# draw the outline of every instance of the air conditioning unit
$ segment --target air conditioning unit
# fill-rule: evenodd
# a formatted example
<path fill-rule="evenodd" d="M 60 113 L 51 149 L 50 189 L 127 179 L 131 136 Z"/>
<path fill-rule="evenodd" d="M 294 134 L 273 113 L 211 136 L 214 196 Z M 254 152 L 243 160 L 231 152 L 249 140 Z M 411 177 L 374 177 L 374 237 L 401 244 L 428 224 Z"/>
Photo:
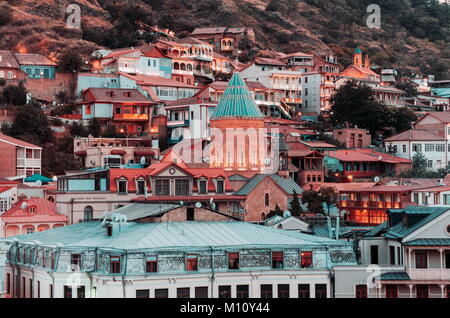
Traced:
<path fill-rule="evenodd" d="M 264 162 L 266 166 L 270 166 L 272 161 L 270 158 L 266 158 L 264 161 Z"/>

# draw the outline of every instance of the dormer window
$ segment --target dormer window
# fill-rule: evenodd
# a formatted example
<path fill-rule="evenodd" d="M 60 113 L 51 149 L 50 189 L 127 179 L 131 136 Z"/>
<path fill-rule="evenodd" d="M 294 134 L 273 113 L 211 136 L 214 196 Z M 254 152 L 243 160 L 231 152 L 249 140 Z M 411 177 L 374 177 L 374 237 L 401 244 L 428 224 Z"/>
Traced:
<path fill-rule="evenodd" d="M 207 192 L 207 180 L 200 180 L 199 183 L 199 193 L 204 194 L 208 193 Z"/>
<path fill-rule="evenodd" d="M 217 193 L 224 193 L 224 180 L 220 179 L 218 179 L 217 182 Z"/>
<path fill-rule="evenodd" d="M 126 178 L 122 178 L 117 181 L 117 191 L 119 195 L 126 195 L 128 191 L 128 182 Z"/>
<path fill-rule="evenodd" d="M 29 213 L 32 214 L 36 213 L 36 208 L 34 207 L 29 207 Z"/>
<path fill-rule="evenodd" d="M 140 178 L 136 180 L 136 192 L 138 195 L 142 195 L 145 194 L 146 183 L 144 178 Z"/>

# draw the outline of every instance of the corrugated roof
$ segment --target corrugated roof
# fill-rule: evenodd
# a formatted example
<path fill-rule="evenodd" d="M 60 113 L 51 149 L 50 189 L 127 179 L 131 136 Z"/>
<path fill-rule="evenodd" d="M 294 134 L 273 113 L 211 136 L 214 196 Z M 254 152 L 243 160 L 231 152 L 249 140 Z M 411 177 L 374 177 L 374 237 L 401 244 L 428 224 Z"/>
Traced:
<path fill-rule="evenodd" d="M 418 239 L 404 243 L 404 245 L 411 246 L 450 246 L 450 238 L 446 239 L 441 239 L 437 238 L 431 239 L 433 238 L 426 238 L 422 239 Z"/>
<path fill-rule="evenodd" d="M 252 118 L 259 119 L 265 118 L 256 104 L 247 86 L 238 73 L 234 73 L 223 96 L 220 100 L 211 119 L 232 118 Z"/>
<path fill-rule="evenodd" d="M 29 54 L 15 53 L 15 56 L 17 60 L 20 65 L 31 65 L 50 66 L 57 66 L 57 64 L 46 57 L 38 54 Z"/>
<path fill-rule="evenodd" d="M 258 185 L 261 182 L 267 177 L 269 177 L 281 188 L 289 195 L 293 195 L 294 191 L 298 194 L 301 194 L 303 191 L 299 185 L 291 178 L 283 178 L 277 174 L 267 175 L 261 174 L 257 174 L 246 183 L 240 190 L 235 193 L 237 195 L 241 195 L 245 196 L 252 192 Z"/>
<path fill-rule="evenodd" d="M 141 219 L 147 217 L 155 216 L 163 214 L 179 207 L 181 205 L 169 204 L 160 204 L 132 203 L 106 214 L 103 218 L 110 220 L 113 214 L 121 214 L 126 216 L 128 221 L 133 221 Z"/>
<path fill-rule="evenodd" d="M 201 248 L 238 246 L 243 248 L 274 247 L 292 248 L 306 246 L 344 246 L 348 249 L 349 243 L 322 238 L 305 234 L 286 231 L 239 221 L 205 222 L 186 222 L 142 223 L 131 223 L 123 224 L 120 231 L 113 232 L 113 236 L 108 237 L 104 228 L 99 222 L 86 222 L 47 231 L 18 236 L 17 239 L 22 242 L 31 242 L 38 241 L 45 245 L 53 245 L 57 244 L 67 247 L 90 247 L 111 248 L 129 250 L 152 249 L 166 249 L 175 248 L 179 250 L 190 248 Z"/>
<path fill-rule="evenodd" d="M 380 275 L 380 280 L 389 281 L 395 281 L 399 280 L 403 281 L 407 281 L 411 280 L 409 276 L 406 272 L 387 272 L 389 273 L 384 273 Z"/>

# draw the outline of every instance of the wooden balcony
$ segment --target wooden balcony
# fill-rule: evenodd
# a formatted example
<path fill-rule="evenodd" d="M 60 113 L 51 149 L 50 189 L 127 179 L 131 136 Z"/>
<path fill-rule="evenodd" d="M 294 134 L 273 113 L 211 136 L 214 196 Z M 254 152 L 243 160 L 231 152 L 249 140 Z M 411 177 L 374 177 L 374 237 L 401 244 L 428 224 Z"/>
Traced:
<path fill-rule="evenodd" d="M 149 115 L 147 114 L 114 114 L 114 120 L 121 120 L 128 121 L 126 120 L 135 121 L 148 121 L 149 119 Z"/>
<path fill-rule="evenodd" d="M 401 202 L 392 202 L 372 201 L 341 201 L 340 204 L 341 207 L 360 208 L 369 208 L 374 209 L 372 208 L 385 209 L 394 208 L 396 209 L 401 208 L 402 205 Z"/>

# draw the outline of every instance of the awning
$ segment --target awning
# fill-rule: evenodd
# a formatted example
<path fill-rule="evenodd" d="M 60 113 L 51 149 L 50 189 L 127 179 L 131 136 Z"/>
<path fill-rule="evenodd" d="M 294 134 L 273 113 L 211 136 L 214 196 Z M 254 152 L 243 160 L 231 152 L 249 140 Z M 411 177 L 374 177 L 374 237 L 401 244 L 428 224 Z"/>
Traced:
<path fill-rule="evenodd" d="M 121 156 L 126 154 L 126 151 L 121 149 L 115 149 L 111 151 L 111 155 L 121 155 Z"/>
<path fill-rule="evenodd" d="M 75 155 L 80 156 L 85 156 L 87 155 L 87 151 L 85 150 L 79 150 L 81 151 L 77 151 L 76 150 Z"/>
<path fill-rule="evenodd" d="M 154 151 L 150 150 L 135 150 L 134 153 L 136 155 L 154 155 L 155 153 Z"/>
<path fill-rule="evenodd" d="M 35 182 L 40 181 L 44 183 L 48 183 L 53 181 L 53 180 L 44 176 L 40 174 L 35 174 L 31 176 L 26 178 L 25 181 L 26 182 Z"/>

